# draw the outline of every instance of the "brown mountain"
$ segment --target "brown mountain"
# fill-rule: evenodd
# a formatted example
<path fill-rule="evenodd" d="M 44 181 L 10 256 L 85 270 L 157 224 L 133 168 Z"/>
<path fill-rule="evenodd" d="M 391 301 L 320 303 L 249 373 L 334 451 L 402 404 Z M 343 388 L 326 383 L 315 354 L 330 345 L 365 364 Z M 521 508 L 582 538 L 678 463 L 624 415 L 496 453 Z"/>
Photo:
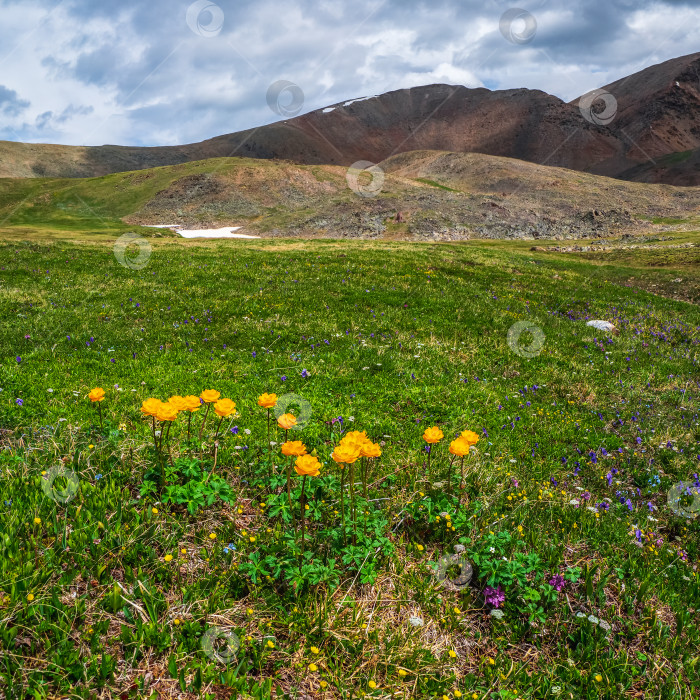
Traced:
<path fill-rule="evenodd" d="M 617 114 L 607 126 L 583 117 L 578 100 L 568 103 L 538 90 L 520 89 L 495 91 L 440 84 L 393 91 L 375 97 L 345 101 L 292 119 L 183 146 L 145 148 L 112 146 L 78 147 L 0 142 L 0 177 L 84 177 L 217 157 L 238 156 L 285 159 L 304 164 L 330 164 L 347 166 L 358 160 L 379 162 L 404 151 L 435 150 L 482 153 L 634 180 L 700 185 L 700 172 L 695 166 L 698 158 L 685 158 L 684 152 L 700 147 L 700 97 L 699 88 L 700 54 L 693 54 L 654 66 L 604 87 L 617 101 Z M 594 115 L 599 103 L 592 104 Z"/>

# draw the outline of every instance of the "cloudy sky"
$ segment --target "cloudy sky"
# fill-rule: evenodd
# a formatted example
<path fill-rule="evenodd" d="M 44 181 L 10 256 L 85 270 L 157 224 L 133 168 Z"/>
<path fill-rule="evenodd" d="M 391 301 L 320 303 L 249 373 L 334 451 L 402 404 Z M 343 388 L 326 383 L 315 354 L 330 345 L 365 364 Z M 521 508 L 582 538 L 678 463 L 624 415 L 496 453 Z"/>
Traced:
<path fill-rule="evenodd" d="M 273 109 L 303 95 L 302 113 L 351 98 L 437 82 L 495 89 L 526 87 L 544 90 L 568 101 L 592 89 L 669 58 L 700 51 L 700 2 L 673 0 L 449 0 L 196 0 L 0 0 L 0 139 L 18 141 L 81 144 L 167 145 L 193 142 L 281 119 Z M 270 86 L 283 79 L 299 87 L 268 99 Z"/>

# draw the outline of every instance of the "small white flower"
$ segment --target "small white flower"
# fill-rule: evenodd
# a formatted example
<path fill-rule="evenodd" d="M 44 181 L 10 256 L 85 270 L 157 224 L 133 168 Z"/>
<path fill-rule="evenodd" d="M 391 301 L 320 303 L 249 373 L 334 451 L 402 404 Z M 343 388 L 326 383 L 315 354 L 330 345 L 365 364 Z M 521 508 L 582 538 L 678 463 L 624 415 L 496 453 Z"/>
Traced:
<path fill-rule="evenodd" d="M 348 419 L 350 422 L 354 422 L 354 416 L 349 416 Z"/>
<path fill-rule="evenodd" d="M 244 428 L 244 432 L 248 435 L 252 434 L 251 433 L 251 430 L 246 428 L 245 430 Z"/>
<path fill-rule="evenodd" d="M 52 393 L 55 391 L 51 388 L 50 387 L 47 391 L 50 393 Z"/>
<path fill-rule="evenodd" d="M 365 370 L 369 370 L 369 367 L 364 367 L 361 369 Z"/>
<path fill-rule="evenodd" d="M 490 553 L 494 553 L 495 551 L 496 550 L 492 547 L 490 547 L 489 550 Z"/>

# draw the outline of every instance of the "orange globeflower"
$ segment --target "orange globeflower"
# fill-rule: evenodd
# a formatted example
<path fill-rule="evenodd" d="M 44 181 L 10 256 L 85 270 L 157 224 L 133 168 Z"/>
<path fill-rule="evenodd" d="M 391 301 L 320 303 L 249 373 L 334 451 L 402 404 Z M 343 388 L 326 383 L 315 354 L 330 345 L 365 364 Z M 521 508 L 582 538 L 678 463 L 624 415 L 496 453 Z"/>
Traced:
<path fill-rule="evenodd" d="M 205 403 L 213 403 L 217 401 L 221 395 L 219 391 L 213 390 L 206 390 L 201 393 L 201 397 Z"/>
<path fill-rule="evenodd" d="M 225 398 L 221 399 L 214 404 L 214 409 L 216 414 L 223 418 L 227 417 L 234 413 L 236 404 L 230 399 Z"/>
<path fill-rule="evenodd" d="M 423 435 L 423 439 L 430 444 L 435 444 L 439 442 L 444 436 L 443 432 L 437 427 L 431 427 L 426 429 Z"/>
<path fill-rule="evenodd" d="M 450 443 L 449 452 L 455 456 L 462 457 L 469 454 L 470 448 L 470 443 L 464 438 L 460 437 Z"/>
<path fill-rule="evenodd" d="M 285 430 L 288 430 L 292 428 L 296 425 L 297 421 L 296 417 L 293 414 L 285 413 L 278 418 L 278 423 L 279 427 Z"/>
<path fill-rule="evenodd" d="M 88 398 L 93 402 L 101 402 L 105 397 L 105 391 L 101 388 L 95 388 L 89 392 Z"/>
<path fill-rule="evenodd" d="M 155 417 L 162 403 L 159 399 L 155 398 L 150 398 L 143 402 L 142 403 L 141 412 L 146 415 L 154 416 Z"/>
<path fill-rule="evenodd" d="M 468 431 L 464 431 L 460 434 L 460 438 L 461 438 L 467 441 L 471 445 L 475 445 L 479 440 L 479 436 L 475 432 L 467 430 Z"/>
<path fill-rule="evenodd" d="M 331 456 L 335 462 L 345 464 L 353 464 L 360 456 L 360 449 L 357 445 L 341 444 L 336 447 Z"/>
<path fill-rule="evenodd" d="M 281 447 L 282 454 L 286 456 L 302 456 L 306 454 L 306 448 L 301 441 L 289 441 L 282 444 Z"/>
<path fill-rule="evenodd" d="M 156 413 L 156 418 L 160 421 L 172 421 L 176 420 L 178 413 L 177 409 L 173 406 L 167 403 L 161 403 Z"/>
<path fill-rule="evenodd" d="M 345 445 L 356 445 L 361 448 L 362 446 L 370 441 L 366 434 L 366 431 L 350 431 L 340 440 L 340 444 Z"/>
<path fill-rule="evenodd" d="M 295 471 L 302 476 L 318 476 L 322 465 L 320 463 L 317 458 L 312 455 L 302 455 L 297 458 L 295 462 Z"/>
<path fill-rule="evenodd" d="M 174 407 L 178 411 L 188 410 L 188 403 L 184 397 L 177 395 L 170 397 L 167 403 Z"/>
<path fill-rule="evenodd" d="M 272 408 L 276 406 L 277 400 L 277 395 L 273 393 L 272 394 L 264 393 L 258 398 L 258 405 L 264 408 Z"/>
<path fill-rule="evenodd" d="M 379 444 L 373 443 L 369 441 L 363 445 L 361 451 L 361 456 L 368 458 L 377 458 L 381 456 L 381 449 Z"/>
<path fill-rule="evenodd" d="M 183 398 L 186 403 L 186 410 L 190 411 L 191 413 L 195 412 L 201 408 L 201 402 L 199 397 L 193 395 L 189 395 Z"/>

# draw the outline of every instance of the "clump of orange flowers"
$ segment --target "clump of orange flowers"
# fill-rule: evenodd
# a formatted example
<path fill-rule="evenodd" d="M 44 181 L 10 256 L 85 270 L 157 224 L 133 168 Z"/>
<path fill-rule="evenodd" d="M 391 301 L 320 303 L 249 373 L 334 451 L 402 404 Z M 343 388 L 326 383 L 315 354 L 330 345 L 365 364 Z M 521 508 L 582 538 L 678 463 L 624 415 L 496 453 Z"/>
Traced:
<path fill-rule="evenodd" d="M 160 456 L 163 443 L 167 441 L 172 423 L 176 421 L 181 412 L 188 414 L 187 433 L 187 439 L 190 440 L 192 415 L 201 408 L 202 404 L 206 404 L 207 408 L 200 427 L 199 435 L 200 441 L 211 406 L 220 419 L 216 428 L 215 441 L 217 437 L 223 419 L 235 414 L 236 404 L 229 398 L 220 398 L 220 392 L 211 389 L 203 391 L 199 397 L 192 395 L 183 396 L 173 395 L 165 402 L 153 397 L 142 402 L 141 413 L 152 418 L 152 431 L 155 448 Z M 156 431 L 156 421 L 168 424 L 165 433 Z"/>
<path fill-rule="evenodd" d="M 464 474 L 464 460 L 465 456 L 469 455 L 472 446 L 476 444 L 479 440 L 479 436 L 475 432 L 467 430 L 462 432 L 459 437 L 452 441 L 449 447 L 449 451 L 453 456 L 450 462 L 449 477 L 449 488 L 451 493 L 452 487 L 452 467 L 455 457 L 461 458 L 460 488 L 463 488 Z"/>
<path fill-rule="evenodd" d="M 341 471 L 341 515 L 344 523 L 344 506 L 345 474 L 344 465 L 350 465 L 349 486 L 353 524 L 353 530 L 356 531 L 356 504 L 354 484 L 355 480 L 355 464 L 360 458 L 364 458 L 361 467 L 361 478 L 365 500 L 367 496 L 368 459 L 374 459 L 381 456 L 381 449 L 379 445 L 372 442 L 368 437 L 365 431 L 349 431 L 340 441 L 331 455 L 332 459 L 339 464 Z"/>
<path fill-rule="evenodd" d="M 98 387 L 93 389 L 89 392 L 88 397 L 92 403 L 97 403 L 101 431 L 103 429 L 103 425 L 101 407 L 101 403 L 105 397 L 105 393 L 104 389 Z"/>

